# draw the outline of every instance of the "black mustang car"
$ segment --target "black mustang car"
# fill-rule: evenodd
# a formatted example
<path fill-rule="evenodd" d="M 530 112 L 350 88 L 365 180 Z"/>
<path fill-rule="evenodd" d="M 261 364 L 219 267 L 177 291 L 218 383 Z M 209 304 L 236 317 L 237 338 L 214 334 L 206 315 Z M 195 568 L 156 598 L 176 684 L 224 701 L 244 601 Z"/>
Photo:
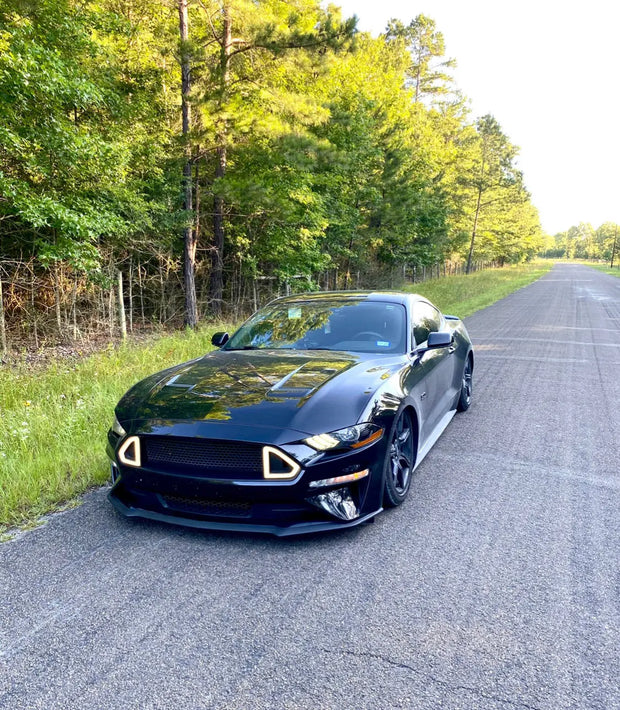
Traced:
<path fill-rule="evenodd" d="M 386 507 L 398 505 L 406 499 L 414 470 L 449 423 L 456 410 L 467 410 L 471 401 L 474 360 L 471 342 L 460 319 L 444 315 L 422 296 L 387 292 L 327 292 L 280 298 L 259 311 L 232 335 L 217 333 L 212 340 L 219 350 L 153 375 L 135 385 L 118 403 L 107 447 L 112 473 L 111 501 L 120 513 L 208 529 L 257 531 L 286 535 L 350 527 L 370 520 Z"/>

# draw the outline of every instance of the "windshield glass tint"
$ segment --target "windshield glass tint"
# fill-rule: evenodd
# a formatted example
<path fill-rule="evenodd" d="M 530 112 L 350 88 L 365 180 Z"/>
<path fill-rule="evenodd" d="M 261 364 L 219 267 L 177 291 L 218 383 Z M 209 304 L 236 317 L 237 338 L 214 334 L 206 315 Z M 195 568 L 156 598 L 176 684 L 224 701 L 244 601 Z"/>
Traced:
<path fill-rule="evenodd" d="M 236 332 L 223 349 L 287 349 L 308 350 L 319 349 L 343 351 L 382 353 L 404 353 L 406 344 L 405 308 L 399 304 L 371 301 L 327 301 L 314 300 L 294 302 L 277 303 L 260 310 Z"/>

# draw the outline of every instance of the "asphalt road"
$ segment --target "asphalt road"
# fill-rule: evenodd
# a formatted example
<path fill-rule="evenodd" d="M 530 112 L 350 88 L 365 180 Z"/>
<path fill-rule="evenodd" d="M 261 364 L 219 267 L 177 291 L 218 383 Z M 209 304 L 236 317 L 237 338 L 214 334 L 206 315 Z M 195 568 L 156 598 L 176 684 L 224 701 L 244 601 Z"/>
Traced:
<path fill-rule="evenodd" d="M 380 516 L 374 525 L 339 534 L 289 540 L 205 533 L 118 518 L 100 490 L 88 495 L 80 508 L 51 518 L 47 525 L 0 546 L 0 708 L 251 708 L 368 708 L 517 709 L 620 708 L 620 280 L 581 266 L 559 264 L 546 277 L 466 320 L 478 354 L 473 405 L 468 413 L 457 416 L 416 473 L 407 504 Z"/>

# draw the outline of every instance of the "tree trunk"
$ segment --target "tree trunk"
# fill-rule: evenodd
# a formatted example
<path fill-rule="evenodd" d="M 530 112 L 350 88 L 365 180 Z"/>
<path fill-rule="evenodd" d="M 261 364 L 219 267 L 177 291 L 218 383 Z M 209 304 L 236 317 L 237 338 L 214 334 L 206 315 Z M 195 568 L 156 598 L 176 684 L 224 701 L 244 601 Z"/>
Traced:
<path fill-rule="evenodd" d="M 182 102 L 182 132 L 185 145 L 185 163 L 183 169 L 184 208 L 187 213 L 184 231 L 184 277 L 185 299 L 185 322 L 188 327 L 195 328 L 198 322 L 195 281 L 196 238 L 194 227 L 193 209 L 191 144 L 189 138 L 191 119 L 190 93 L 191 89 L 191 66 L 188 42 L 189 38 L 188 17 L 188 0 L 178 0 L 179 21 L 181 48 Z"/>
<path fill-rule="evenodd" d="M 199 180 L 199 166 L 196 160 L 194 168 L 193 186 L 194 194 L 194 254 L 200 237 L 200 203 Z M 196 300 L 196 319 L 199 320 L 200 316 L 198 305 L 197 296 L 195 286 L 194 288 L 194 292 Z"/>
<path fill-rule="evenodd" d="M 477 231 L 481 203 L 482 191 L 481 186 L 478 190 L 478 194 L 475 213 L 469 252 L 468 257 L 466 268 L 466 274 L 469 274 L 471 269 L 474 250 L 475 239 Z"/>
<path fill-rule="evenodd" d="M 350 286 L 351 274 L 350 276 L 351 258 L 351 254 L 353 243 L 353 235 L 351 234 L 349 239 L 347 259 L 347 263 L 345 273 L 345 280 L 344 289 L 348 290 Z"/>
<path fill-rule="evenodd" d="M 471 269 L 476 234 L 481 206 L 481 201 L 484 190 L 484 182 L 486 163 L 484 150 L 483 149 L 480 171 L 480 181 L 478 185 L 478 192 L 471 240 L 467 263 L 465 274 L 469 274 Z"/>
<path fill-rule="evenodd" d="M 618 229 L 616 224 L 615 230 L 613 246 L 612 251 L 610 266 L 611 269 L 613 269 L 614 263 L 615 253 L 616 255 L 617 235 Z"/>
<path fill-rule="evenodd" d="M 421 79 L 421 68 L 419 62 L 417 71 L 416 76 L 415 95 L 414 102 L 417 103 L 419 102 L 420 87 Z M 420 62 L 420 57 L 419 60 Z"/>
<path fill-rule="evenodd" d="M 224 199 L 217 193 L 214 198 L 213 227 L 213 243 L 211 253 L 210 298 L 214 316 L 220 316 L 222 311 L 224 238 Z M 224 28 L 221 46 L 220 63 L 221 78 L 220 93 L 220 108 L 225 101 L 230 78 L 230 71 L 229 62 L 232 44 L 232 28 L 229 7 L 224 4 Z M 228 129 L 224 120 L 217 138 L 218 144 L 217 148 L 215 178 L 222 178 L 226 175 L 227 159 L 226 133 Z"/>

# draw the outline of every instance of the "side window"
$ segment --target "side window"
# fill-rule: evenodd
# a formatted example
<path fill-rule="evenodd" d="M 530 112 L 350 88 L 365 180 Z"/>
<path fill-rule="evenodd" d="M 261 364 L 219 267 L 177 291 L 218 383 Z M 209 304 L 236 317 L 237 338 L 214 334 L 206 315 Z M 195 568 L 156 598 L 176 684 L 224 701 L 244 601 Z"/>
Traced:
<path fill-rule="evenodd" d="M 441 317 L 439 311 L 429 304 L 422 302 L 414 303 L 412 314 L 413 330 L 414 339 L 417 346 L 421 345 L 427 341 L 429 333 L 439 331 L 441 323 Z"/>

